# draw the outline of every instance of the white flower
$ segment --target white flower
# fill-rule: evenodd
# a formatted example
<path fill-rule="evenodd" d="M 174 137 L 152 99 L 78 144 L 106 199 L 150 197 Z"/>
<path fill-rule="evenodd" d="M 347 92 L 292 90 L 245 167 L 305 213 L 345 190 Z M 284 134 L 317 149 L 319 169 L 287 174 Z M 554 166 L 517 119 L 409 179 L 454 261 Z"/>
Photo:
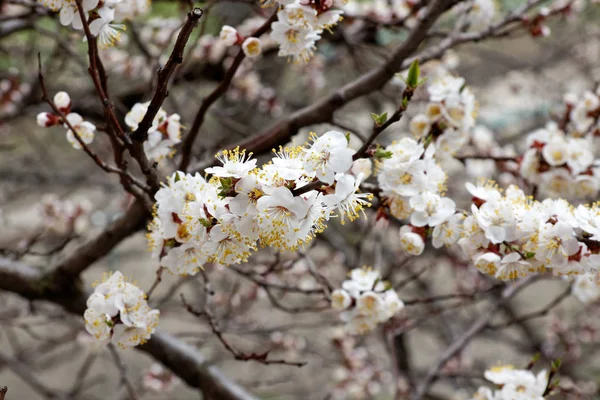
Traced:
<path fill-rule="evenodd" d="M 125 26 L 120 24 L 110 24 L 114 20 L 115 10 L 106 4 L 97 11 L 99 18 L 95 19 L 89 24 L 89 28 L 92 35 L 97 36 L 101 48 L 112 46 L 117 42 L 120 41 L 121 35 L 121 31 L 125 30 Z"/>
<path fill-rule="evenodd" d="M 506 280 L 513 280 L 519 277 L 525 276 L 529 273 L 531 268 L 531 264 L 521 258 L 520 254 L 513 252 L 503 257 L 495 276 L 497 279 Z"/>
<path fill-rule="evenodd" d="M 580 138 L 581 139 L 573 138 L 567 142 L 568 154 L 567 164 L 571 170 L 571 174 L 576 175 L 588 169 L 592 164 L 594 160 L 594 155 L 592 151 L 593 146 L 588 140 Z"/>
<path fill-rule="evenodd" d="M 223 225 L 216 225 L 210 229 L 209 239 L 202 245 L 202 252 L 208 255 L 211 261 L 222 264 L 227 265 L 247 260 L 250 254 L 248 246 L 238 232 L 230 231 Z"/>
<path fill-rule="evenodd" d="M 572 292 L 575 297 L 581 302 L 585 304 L 592 303 L 600 299 L 600 281 L 598 278 L 598 272 L 592 272 L 576 276 L 574 283 L 572 287 Z"/>
<path fill-rule="evenodd" d="M 449 246 L 457 243 L 461 236 L 463 229 L 463 222 L 466 218 L 463 213 L 455 213 L 445 222 L 434 227 L 431 237 L 434 248 L 439 248 L 444 245 Z"/>
<path fill-rule="evenodd" d="M 450 104 L 455 104 L 459 99 L 460 89 L 464 86 L 465 82 L 464 78 L 458 77 L 454 77 L 450 75 L 445 75 L 432 83 L 428 88 L 430 96 L 430 101 L 435 102 L 440 102 L 445 101 Z"/>
<path fill-rule="evenodd" d="M 468 16 L 472 27 L 477 30 L 481 30 L 489 26 L 493 19 L 496 13 L 496 6 L 494 0 L 475 0 Z"/>
<path fill-rule="evenodd" d="M 535 181 L 538 176 L 538 173 L 540 165 L 540 161 L 538 155 L 537 149 L 528 149 L 524 154 L 520 166 L 519 172 L 522 177 L 530 181 Z"/>
<path fill-rule="evenodd" d="M 557 166 L 562 165 L 566 163 L 569 155 L 569 149 L 567 145 L 566 141 L 560 138 L 556 138 L 545 145 L 542 150 L 542 154 L 545 160 L 549 165 L 553 166 Z"/>
<path fill-rule="evenodd" d="M 597 203 L 592 206 L 592 207 L 581 205 L 575 210 L 574 215 L 581 229 L 591 235 L 590 239 L 597 241 L 600 241 L 600 205 Z"/>
<path fill-rule="evenodd" d="M 241 178 L 247 175 L 256 165 L 256 159 L 251 159 L 253 153 L 246 154 L 245 150 L 240 151 L 239 146 L 232 150 L 224 150 L 215 157 L 224 165 L 221 167 L 216 167 L 206 168 L 205 172 L 222 178 L 227 177 Z"/>
<path fill-rule="evenodd" d="M 310 148 L 306 150 L 305 163 L 305 169 L 309 172 L 315 172 L 317 177 L 323 182 L 330 184 L 334 182 L 335 173 L 345 173 L 351 168 L 352 162 L 353 150 L 348 148 L 348 141 L 343 133 L 336 131 L 329 131 L 319 137 L 313 136 L 314 141 Z"/>
<path fill-rule="evenodd" d="M 369 178 L 372 174 L 372 161 L 367 158 L 361 158 L 356 160 L 352 164 L 352 166 L 350 171 L 353 175 L 358 177 L 361 173 L 364 179 Z"/>
<path fill-rule="evenodd" d="M 422 236 L 412 231 L 411 227 L 405 224 L 400 230 L 400 247 L 409 254 L 414 255 L 419 255 L 423 252 L 425 247 L 425 243 Z"/>
<path fill-rule="evenodd" d="M 260 228 L 260 236 L 261 242 L 272 247 L 282 249 L 295 249 L 299 245 L 302 238 L 298 238 L 296 234 L 300 229 L 300 221 L 305 218 L 308 212 L 309 204 L 300 196 L 294 196 L 288 188 L 284 187 L 276 187 L 269 195 L 265 195 L 259 198 L 257 202 L 257 207 L 258 213 L 257 217 Z"/>
<path fill-rule="evenodd" d="M 452 216 L 455 212 L 455 202 L 448 198 L 443 198 L 437 194 L 429 192 L 425 192 L 415 196 L 410 199 L 410 205 L 414 210 L 411 216 L 411 224 L 415 226 L 420 227 L 428 225 L 432 227 L 442 223 Z"/>
<path fill-rule="evenodd" d="M 497 186 L 491 182 L 480 183 L 476 186 L 469 182 L 464 185 L 468 191 L 474 198 L 486 201 L 490 200 L 495 201 L 499 200 L 502 196 Z"/>
<path fill-rule="evenodd" d="M 431 122 L 426 114 L 418 114 L 412 118 L 410 122 L 409 128 L 412 134 L 417 138 L 421 138 L 428 134 L 431 126 Z"/>
<path fill-rule="evenodd" d="M 161 265 L 165 267 L 174 274 L 183 276 L 192 275 L 196 275 L 203 266 L 208 257 L 202 252 L 199 244 L 194 241 L 182 244 L 181 246 L 170 249 L 167 255 L 161 259 Z"/>
<path fill-rule="evenodd" d="M 137 129 L 139 124 L 143 119 L 148 110 L 149 102 L 144 103 L 136 103 L 129 112 L 125 115 L 125 122 L 130 128 L 133 131 Z M 149 128 L 149 132 L 155 131 L 158 127 L 159 123 L 166 118 L 167 114 L 161 107 L 156 115 L 153 120 L 151 127 Z"/>
<path fill-rule="evenodd" d="M 342 289 L 335 289 L 331 294 L 331 298 L 332 308 L 339 310 L 343 310 L 348 308 L 352 304 L 352 299 L 350 295 L 346 290 Z"/>
<path fill-rule="evenodd" d="M 575 254 L 579 251 L 579 243 L 576 238 L 572 226 L 562 221 L 559 221 L 554 224 L 548 223 L 544 224 L 539 231 L 538 246 L 535 256 L 535 259 L 546 264 L 550 267 L 557 266 L 562 266 L 568 262 L 568 257 Z"/>
<path fill-rule="evenodd" d="M 487 201 L 478 208 L 473 204 L 471 208 L 473 215 L 476 219 L 478 226 L 484 231 L 486 236 L 492 243 L 497 244 L 506 241 L 513 241 L 517 236 L 516 221 L 512 205 L 504 199 L 493 201 Z"/>
<path fill-rule="evenodd" d="M 76 132 L 81 141 L 87 145 L 94 141 L 94 133 L 96 129 L 95 125 L 89 122 L 83 120 L 83 119 L 79 114 L 75 113 L 71 113 L 66 116 L 66 119 Z M 82 147 L 81 143 L 77 140 L 73 132 L 65 122 L 64 126 L 68 129 L 65 136 L 74 149 L 81 149 Z"/>
<path fill-rule="evenodd" d="M 365 207 L 372 206 L 369 202 L 373 195 L 369 193 L 357 193 L 362 179 L 362 174 L 357 177 L 347 174 L 337 174 L 335 190 L 334 194 L 327 195 L 323 197 L 323 204 L 331 211 L 335 209 L 339 211 L 341 218 L 341 223 L 345 224 L 345 217 L 347 217 L 352 221 L 358 218 Z"/>
<path fill-rule="evenodd" d="M 278 56 L 288 56 L 293 58 L 295 62 L 307 62 L 313 54 L 313 50 L 316 42 L 321 38 L 319 32 L 305 26 L 291 25 L 285 22 L 277 21 L 271 25 L 272 31 L 270 37 L 280 45 Z"/>
<path fill-rule="evenodd" d="M 487 275 L 495 276 L 496 272 L 500 268 L 500 264 L 502 259 L 498 254 L 488 252 L 478 256 L 475 260 L 474 264 L 478 270 Z"/>
<path fill-rule="evenodd" d="M 368 316 L 379 316 L 382 312 L 384 308 L 384 303 L 382 298 L 380 294 L 372 291 L 365 291 L 359 295 L 356 301 L 357 310 L 363 315 Z"/>
<path fill-rule="evenodd" d="M 235 45 L 238 40 L 238 34 L 235 28 L 232 27 L 227 25 L 224 25 L 221 29 L 220 34 L 219 36 L 221 41 L 223 41 L 225 45 L 230 46 Z"/>
<path fill-rule="evenodd" d="M 246 56 L 252 58 L 256 57 L 261 54 L 262 50 L 262 45 L 260 39 L 252 37 L 245 39 L 242 45 L 242 50 Z"/>

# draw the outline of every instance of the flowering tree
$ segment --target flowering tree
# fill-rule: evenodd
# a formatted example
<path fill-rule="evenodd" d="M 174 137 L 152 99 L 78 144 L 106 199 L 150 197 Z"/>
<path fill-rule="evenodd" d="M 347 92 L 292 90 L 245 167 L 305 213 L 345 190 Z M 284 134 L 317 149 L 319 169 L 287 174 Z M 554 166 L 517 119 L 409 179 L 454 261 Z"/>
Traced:
<path fill-rule="evenodd" d="M 335 0 L 273 0 L 164 4 L 133 0 L 54 0 L 41 3 L 19 0 L 0 0 L 0 33 L 16 71 L 9 70 L 0 84 L 0 109 L 8 139 L 19 136 L 18 120 L 35 118 L 37 131 L 60 146 L 65 168 L 41 161 L 54 172 L 83 170 L 83 198 L 48 195 L 37 201 L 35 221 L 21 222 L 19 211 L 7 205 L 3 221 L 6 239 L 0 250 L 1 341 L 0 364 L 10 370 L 0 399 L 9 398 L 18 376 L 41 398 L 147 398 L 157 391 L 162 398 L 191 398 L 194 389 L 206 399 L 252 399 L 275 394 L 298 398 L 495 399 L 594 398 L 598 393 L 593 353 L 600 328 L 594 319 L 600 309 L 600 203 L 594 203 L 600 189 L 597 138 L 600 134 L 600 88 L 593 83 L 597 70 L 579 50 L 579 90 L 570 89 L 537 124 L 511 136 L 487 125 L 481 115 L 497 107 L 477 100 L 468 75 L 459 76 L 457 49 L 464 44 L 502 39 L 507 47 L 521 37 L 533 42 L 571 25 L 583 25 L 597 5 L 580 0 L 530 1 L 500 5 L 491 0 Z M 136 252 L 123 241 L 143 230 L 151 253 L 105 265 L 99 260 Z M 41 376 L 48 353 L 73 341 L 76 349 L 50 363 L 60 379 Z M 532 100 L 514 89 L 510 97 Z M 110 187 L 105 194 L 92 193 L 98 187 Z M 567 42 L 565 52 L 583 44 Z M 134 348 L 152 358 L 136 358 Z M 78 373 L 65 380 L 74 365 Z M 102 397 L 90 389 L 101 386 Z"/>

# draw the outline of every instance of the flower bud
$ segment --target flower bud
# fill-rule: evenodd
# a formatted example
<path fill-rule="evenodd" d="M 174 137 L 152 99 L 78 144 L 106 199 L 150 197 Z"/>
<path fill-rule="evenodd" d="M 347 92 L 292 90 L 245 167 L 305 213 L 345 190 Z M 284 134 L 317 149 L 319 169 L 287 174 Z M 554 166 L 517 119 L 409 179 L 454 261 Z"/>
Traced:
<path fill-rule="evenodd" d="M 38 126 L 45 127 L 49 127 L 58 124 L 58 118 L 54 114 L 43 112 L 44 113 L 39 113 L 36 118 Z"/>
<path fill-rule="evenodd" d="M 423 253 L 425 245 L 424 241 L 421 235 L 413 232 L 403 232 L 400 237 L 400 242 L 401 248 L 409 254 L 417 256 Z"/>
<path fill-rule="evenodd" d="M 55 94 L 53 101 L 56 106 L 61 112 L 68 113 L 71 104 L 71 100 L 69 96 L 66 92 L 62 91 Z"/>
<path fill-rule="evenodd" d="M 237 43 L 238 41 L 238 34 L 235 28 L 232 27 L 227 25 L 224 25 L 221 30 L 220 35 L 220 39 L 224 42 L 226 46 L 231 46 Z"/>

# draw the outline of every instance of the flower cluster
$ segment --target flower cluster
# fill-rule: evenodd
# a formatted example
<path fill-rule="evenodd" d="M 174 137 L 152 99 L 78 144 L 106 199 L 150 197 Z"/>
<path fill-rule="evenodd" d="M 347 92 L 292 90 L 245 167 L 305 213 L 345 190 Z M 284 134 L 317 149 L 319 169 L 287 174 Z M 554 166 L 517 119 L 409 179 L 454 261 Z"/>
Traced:
<path fill-rule="evenodd" d="M 327 0 L 319 2 L 307 2 L 299 0 L 279 0 L 281 8 L 277 15 L 277 20 L 271 26 L 272 31 L 270 36 L 279 46 L 278 55 L 291 59 L 295 62 L 306 62 L 311 58 L 316 47 L 316 42 L 321 39 L 323 30 L 329 30 L 341 20 L 342 10 L 334 7 L 337 0 Z M 275 3 L 269 0 L 264 3 Z"/>
<path fill-rule="evenodd" d="M 51 230 L 60 234 L 65 234 L 80 233 L 84 231 L 88 224 L 87 218 L 91 208 L 91 204 L 87 201 L 77 201 L 65 199 L 61 199 L 57 196 L 53 194 L 48 194 L 43 196 L 39 208 L 40 213 L 46 228 Z"/>
<path fill-rule="evenodd" d="M 66 92 L 61 91 L 56 94 L 53 99 L 54 104 L 62 115 L 56 115 L 52 113 L 42 112 L 37 115 L 37 124 L 42 127 L 49 127 L 62 124 L 67 129 L 66 138 L 73 148 L 78 149 L 82 148 L 83 144 L 88 145 L 93 141 L 95 136 L 96 126 L 90 122 L 86 121 L 77 113 L 70 112 L 71 108 L 71 100 L 69 96 Z M 72 127 L 76 131 L 73 133 Z"/>
<path fill-rule="evenodd" d="M 564 200 L 547 199 L 541 202 L 531 199 L 515 186 L 510 186 L 504 194 L 492 183 L 476 185 L 467 184 L 467 188 L 473 197 L 472 214 L 465 217 L 463 224 L 462 238 L 458 242 L 466 254 L 470 256 L 479 270 L 503 280 L 512 279 L 532 273 L 550 270 L 556 275 L 576 275 L 596 270 L 600 264 L 598 227 L 600 222 L 600 208 L 597 204 L 590 207 L 581 205 L 576 209 Z"/>
<path fill-rule="evenodd" d="M 85 329 L 99 341 L 106 343 L 110 341 L 124 348 L 134 347 L 147 341 L 158 325 L 159 311 L 148 306 L 145 294 L 135 285 L 126 281 L 122 274 L 117 271 L 102 283 L 96 286 L 94 293 L 87 299 L 87 308 L 84 313 Z"/>
<path fill-rule="evenodd" d="M 387 199 L 387 204 L 392 215 L 400 219 L 410 218 L 411 225 L 404 226 L 401 231 L 401 243 L 404 250 L 415 255 L 421 254 L 424 247 L 425 232 L 428 227 L 434 228 L 450 219 L 455 214 L 455 203 L 450 199 L 442 196 L 445 187 L 446 175 L 434 158 L 435 150 L 435 145 L 430 143 L 426 150 L 422 143 L 410 138 L 404 138 L 384 148 L 389 155 L 378 163 L 379 171 L 377 176 L 380 187 Z"/>
<path fill-rule="evenodd" d="M 332 376 L 335 386 L 331 394 L 331 398 L 335 400 L 348 399 L 356 399 L 375 398 L 385 392 L 386 388 L 393 380 L 391 373 L 375 363 L 370 361 L 371 355 L 366 347 L 358 346 L 354 337 L 347 336 L 343 330 L 335 330 L 332 335 L 333 346 L 341 358 L 340 363 L 332 372 Z"/>
<path fill-rule="evenodd" d="M 213 177 L 207 180 L 198 174 L 194 175 L 177 172 L 168 178 L 168 183 L 155 194 L 156 208 L 155 217 L 150 226 L 149 240 L 154 256 L 161 259 L 161 265 L 178 274 L 196 274 L 205 262 L 229 264 L 245 261 L 258 244 L 280 250 L 295 250 L 311 241 L 315 234 L 324 230 L 326 221 L 333 216 L 339 216 L 342 222 L 358 218 L 362 210 L 370 205 L 371 194 L 356 193 L 364 176 L 351 174 L 353 150 L 349 148 L 346 136 L 342 132 L 330 131 L 319 137 L 312 134 L 312 144 L 275 150 L 272 160 L 260 168 L 256 167 L 256 160 L 238 148 L 221 152 L 216 156 L 222 165 L 205 169 Z M 323 184 L 318 190 L 301 190 L 304 186 L 318 180 Z"/>
<path fill-rule="evenodd" d="M 573 283 L 572 289 L 572 293 L 578 300 L 584 304 L 594 303 L 600 299 L 600 277 L 596 271 L 592 271 L 576 276 Z"/>
<path fill-rule="evenodd" d="M 520 175 L 532 184 L 539 184 L 538 191 L 541 195 L 571 199 L 590 199 L 596 197 L 600 188 L 600 167 L 594 163 L 592 137 L 579 137 L 567 135 L 560 129 L 556 123 L 549 123 L 545 128 L 539 129 L 529 134 L 526 140 L 528 148 L 523 155 L 519 168 Z M 598 113 L 600 114 L 600 102 L 596 97 Z M 583 123 L 573 121 L 577 125 Z M 576 109 L 571 110 L 571 115 Z M 586 121 L 585 126 L 589 126 Z"/>
<path fill-rule="evenodd" d="M 487 387 L 480 387 L 471 400 L 543 400 L 549 379 L 547 371 L 543 370 L 536 375 L 531 370 L 520 370 L 508 365 L 494 367 L 485 371 L 484 375 L 487 380 L 500 387 L 499 389 L 493 390 Z"/>
<path fill-rule="evenodd" d="M 81 9 L 89 25 L 89 30 L 92 35 L 98 38 L 99 43 L 101 47 L 105 47 L 112 46 L 121 39 L 121 31 L 125 31 L 125 26 L 121 24 L 114 24 L 116 8 L 118 4 L 121 0 L 82 0 L 80 4 Z M 75 0 L 44 0 L 44 5 L 55 11 L 59 11 L 59 16 L 60 22 L 63 26 L 67 26 L 71 25 L 74 29 L 83 30 L 84 26 L 77 4 Z"/>
<path fill-rule="evenodd" d="M 332 292 L 331 297 L 332 307 L 337 310 L 343 310 L 341 317 L 346 323 L 347 331 L 351 334 L 364 334 L 372 330 L 380 323 L 386 322 L 405 306 L 397 294 L 387 283 L 382 281 L 380 272 L 367 268 L 358 268 L 350 271 L 350 278 L 342 283 L 342 288 Z"/>
<path fill-rule="evenodd" d="M 0 117 L 6 116 L 12 114 L 18 111 L 18 106 L 31 91 L 31 87 L 28 83 L 20 82 L 17 76 L 13 76 L 4 79 L 0 79 Z"/>
<path fill-rule="evenodd" d="M 411 28 L 415 26 L 418 16 L 422 15 L 422 8 L 419 0 L 377 0 L 369 1 L 349 0 L 341 4 L 345 14 L 349 15 L 352 19 L 356 18 L 356 22 L 361 20 L 358 17 L 366 16 L 378 22 L 390 24 L 401 21 L 406 27 Z"/>
<path fill-rule="evenodd" d="M 171 157 L 174 153 L 174 146 L 180 142 L 181 131 L 180 116 L 177 114 L 168 115 L 164 109 L 160 108 L 148 130 L 148 138 L 144 143 L 144 149 L 146 154 L 149 159 L 159 161 L 163 160 L 166 156 Z M 147 112 L 150 102 L 144 103 L 136 103 L 126 115 L 125 122 L 133 131 L 137 129 Z"/>

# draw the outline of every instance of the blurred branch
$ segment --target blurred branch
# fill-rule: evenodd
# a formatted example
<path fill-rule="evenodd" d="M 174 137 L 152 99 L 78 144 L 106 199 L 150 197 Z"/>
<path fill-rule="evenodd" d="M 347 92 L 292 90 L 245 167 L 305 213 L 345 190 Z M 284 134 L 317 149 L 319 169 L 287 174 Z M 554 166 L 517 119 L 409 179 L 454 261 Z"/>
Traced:
<path fill-rule="evenodd" d="M 215 367 L 210 365 L 197 350 L 168 334 L 157 331 L 147 343 L 136 348 L 147 353 L 163 364 L 186 382 L 192 387 L 197 388 L 209 399 L 230 400 L 256 400 L 255 397 L 227 378 Z M 87 293 L 83 292 L 76 279 L 64 280 L 55 275 L 46 275 L 26 264 L 0 257 L 0 289 L 15 293 L 29 299 L 46 300 L 58 304 L 70 312 L 81 316 L 86 308 Z"/>

